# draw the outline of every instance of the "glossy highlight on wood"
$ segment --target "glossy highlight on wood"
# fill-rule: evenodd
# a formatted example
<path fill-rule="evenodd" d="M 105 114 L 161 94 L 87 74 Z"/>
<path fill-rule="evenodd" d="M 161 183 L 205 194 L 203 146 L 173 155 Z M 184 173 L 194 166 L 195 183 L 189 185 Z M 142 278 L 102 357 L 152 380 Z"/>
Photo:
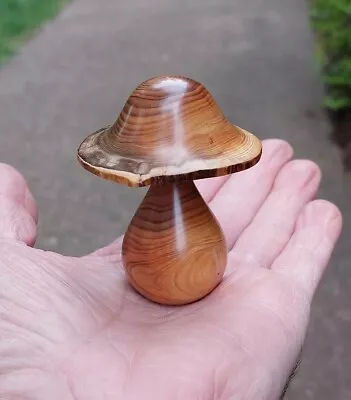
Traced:
<path fill-rule="evenodd" d="M 189 78 L 173 76 L 161 76 L 144 81 L 132 93 L 114 124 L 96 131 L 85 139 L 78 149 L 78 159 L 84 168 L 103 178 L 131 186 L 145 186 L 155 183 L 161 184 L 219 176 L 244 170 L 253 166 L 259 161 L 262 149 L 260 140 L 250 133 L 230 123 L 219 108 L 211 94 L 199 83 Z"/>
<path fill-rule="evenodd" d="M 125 235 L 122 248 L 123 262 L 130 284 L 142 295 L 150 300 L 161 304 L 176 305 L 188 304 L 200 299 L 210 293 L 221 281 L 224 273 L 227 259 L 227 249 L 223 233 L 216 219 L 201 196 L 193 182 L 187 182 L 164 185 L 151 185 L 144 199 L 132 220 Z"/>

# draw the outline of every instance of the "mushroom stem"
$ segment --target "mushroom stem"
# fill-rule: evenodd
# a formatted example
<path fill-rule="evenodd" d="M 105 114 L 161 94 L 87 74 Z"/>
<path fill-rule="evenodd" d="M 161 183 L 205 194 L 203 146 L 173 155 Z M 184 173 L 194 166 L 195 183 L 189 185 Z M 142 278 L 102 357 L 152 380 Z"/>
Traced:
<path fill-rule="evenodd" d="M 124 238 L 122 250 L 123 262 L 130 284 L 142 295 L 152 301 L 163 304 L 176 305 L 191 303 L 204 297 L 212 291 L 222 280 L 227 260 L 227 250 L 224 235 L 215 217 L 212 213 L 192 180 L 187 182 L 162 185 L 152 184 L 145 197 L 131 221 Z"/>

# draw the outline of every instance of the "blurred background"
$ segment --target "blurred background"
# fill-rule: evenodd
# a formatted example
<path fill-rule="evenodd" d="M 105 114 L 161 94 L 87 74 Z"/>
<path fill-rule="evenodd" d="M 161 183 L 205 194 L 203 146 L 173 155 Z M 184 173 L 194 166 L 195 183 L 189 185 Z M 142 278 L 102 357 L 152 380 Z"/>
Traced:
<path fill-rule="evenodd" d="M 310 399 L 351 399 L 351 290 L 351 247 L 350 214 L 351 178 L 347 170 L 351 157 L 351 113 L 351 0 L 219 0 L 213 1 L 131 0 L 127 1 L 105 0 L 0 0 L 0 161 L 12 164 L 24 174 L 39 204 L 40 218 L 38 247 L 71 255 L 82 255 L 108 243 L 123 232 L 144 194 L 143 189 L 133 189 L 103 181 L 84 171 L 76 162 L 76 149 L 87 134 L 115 120 L 129 94 L 142 81 L 157 74 L 177 74 L 189 76 L 203 83 L 212 93 L 230 120 L 257 134 L 261 139 L 274 137 L 288 140 L 294 148 L 297 157 L 310 158 L 319 164 L 323 173 L 323 183 L 319 195 L 336 203 L 344 213 L 345 227 L 329 269 L 314 300 L 311 323 L 300 369 L 290 388 L 287 398 L 291 400 Z"/>

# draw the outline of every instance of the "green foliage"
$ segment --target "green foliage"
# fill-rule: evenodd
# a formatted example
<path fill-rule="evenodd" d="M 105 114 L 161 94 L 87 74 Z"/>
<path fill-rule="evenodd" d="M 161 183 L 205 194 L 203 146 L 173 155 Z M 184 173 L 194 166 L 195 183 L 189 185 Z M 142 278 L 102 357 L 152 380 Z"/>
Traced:
<path fill-rule="evenodd" d="M 347 108 L 351 108 L 351 0 L 310 0 L 311 9 L 310 14 L 313 28 L 316 32 L 318 45 L 317 52 L 317 58 L 322 67 L 323 73 L 323 79 L 328 91 L 328 94 L 325 100 L 325 106 L 334 111 L 339 111 Z"/>
<path fill-rule="evenodd" d="M 0 63 L 12 55 L 28 36 L 44 21 L 51 18 L 56 14 L 63 4 L 67 3 L 68 0 L 0 0 Z"/>

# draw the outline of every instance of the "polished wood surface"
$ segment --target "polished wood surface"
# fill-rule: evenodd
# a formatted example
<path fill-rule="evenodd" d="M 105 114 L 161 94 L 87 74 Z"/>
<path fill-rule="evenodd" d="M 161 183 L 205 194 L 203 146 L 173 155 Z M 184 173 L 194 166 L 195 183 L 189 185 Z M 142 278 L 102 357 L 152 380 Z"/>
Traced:
<path fill-rule="evenodd" d="M 227 251 L 224 237 L 220 226 L 197 190 L 193 180 L 223 175 L 241 171 L 253 166 L 260 160 L 262 149 L 260 140 L 252 134 L 230 123 L 221 111 L 210 93 L 199 83 L 191 79 L 177 76 L 160 76 L 144 82 L 134 90 L 114 124 L 99 130 L 88 136 L 79 147 L 77 157 L 84 168 L 103 178 L 135 187 L 151 185 L 147 194 L 132 220 L 125 235 L 122 248 L 123 264 L 130 283 L 140 294 L 157 303 L 173 305 L 189 304 L 206 296 L 221 282 L 226 265 Z"/>
<path fill-rule="evenodd" d="M 92 134 L 79 146 L 78 159 L 84 168 L 101 177 L 131 186 L 144 186 L 154 183 L 166 183 L 212 177 L 241 171 L 254 165 L 259 161 L 261 154 L 261 142 L 252 134 L 230 123 L 225 117 L 208 91 L 199 83 L 188 78 L 161 76 L 149 80 L 138 86 L 130 96 L 115 123 Z"/>
<path fill-rule="evenodd" d="M 193 182 L 151 186 L 130 224 L 123 241 L 122 253 L 124 266 L 130 283 L 138 292 L 148 299 L 158 303 L 172 305 L 180 305 L 190 303 L 202 298 L 211 292 L 220 282 L 224 273 L 227 257 L 227 250 L 224 237 L 216 219 L 202 198 Z"/>

